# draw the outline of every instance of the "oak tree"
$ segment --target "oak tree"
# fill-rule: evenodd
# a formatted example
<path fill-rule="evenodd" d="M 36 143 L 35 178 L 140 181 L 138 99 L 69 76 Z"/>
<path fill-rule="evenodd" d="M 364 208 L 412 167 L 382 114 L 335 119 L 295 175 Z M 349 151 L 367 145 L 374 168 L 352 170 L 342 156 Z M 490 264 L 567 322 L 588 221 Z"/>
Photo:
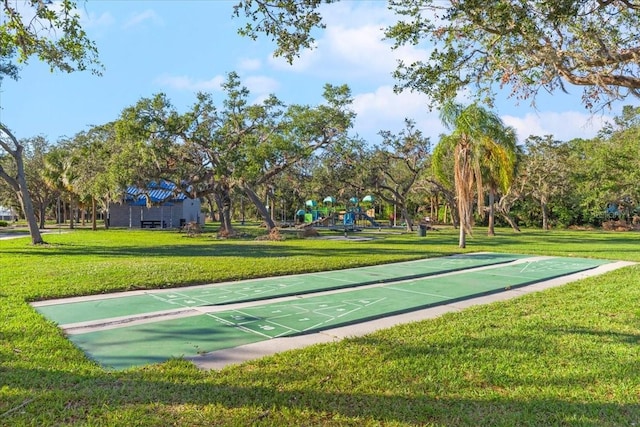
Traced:
<path fill-rule="evenodd" d="M 428 55 L 427 59 L 410 63 L 400 62 L 395 74 L 399 82 L 396 88 L 416 90 L 429 95 L 435 106 L 451 99 L 464 88 L 474 88 L 480 100 L 490 102 L 498 89 L 506 88 L 513 97 L 534 102 L 538 92 L 568 91 L 568 84 L 583 87 L 582 100 L 586 108 L 595 109 L 632 95 L 637 97 L 640 93 L 640 44 L 636 35 L 640 24 L 640 5 L 637 1 L 583 0 L 539 0 L 516 2 L 505 0 L 389 0 L 388 4 L 398 17 L 398 22 L 386 29 L 386 36 L 394 41 L 395 47 L 410 44 L 424 48 Z M 275 54 L 284 57 L 291 62 L 301 50 L 313 46 L 314 34 L 324 27 L 319 9 L 321 5 L 335 0 L 285 0 L 276 2 L 250 0 L 237 3 L 234 13 L 249 19 L 239 33 L 255 38 L 263 32 L 277 43 Z"/>
<path fill-rule="evenodd" d="M 52 71 L 57 70 L 68 72 L 80 71 L 90 69 L 96 74 L 100 74 L 102 69 L 95 44 L 87 36 L 80 23 L 80 16 L 77 12 L 76 3 L 70 0 L 53 1 L 43 0 L 7 1 L 1 3 L 3 19 L 0 28 L 0 76 L 18 77 L 19 65 L 24 64 L 33 56 L 48 65 Z M 0 122 L 0 154 L 7 153 L 13 160 L 15 174 L 9 174 L 0 164 L 0 178 L 4 179 L 17 194 L 29 226 L 32 243 L 37 245 L 43 243 L 27 185 L 22 157 L 24 150 L 17 137 L 12 133 L 8 124 Z M 5 104 L 2 108 L 11 108 Z"/>

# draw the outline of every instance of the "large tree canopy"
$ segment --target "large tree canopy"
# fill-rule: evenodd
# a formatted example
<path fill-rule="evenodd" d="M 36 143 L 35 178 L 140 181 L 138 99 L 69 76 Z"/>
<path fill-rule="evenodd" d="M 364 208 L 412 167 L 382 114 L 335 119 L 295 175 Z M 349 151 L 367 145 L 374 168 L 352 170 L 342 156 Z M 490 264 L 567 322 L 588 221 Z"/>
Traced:
<path fill-rule="evenodd" d="M 409 43 L 417 44 L 426 39 L 434 45 L 428 61 L 400 65 L 395 75 L 403 81 L 402 87 L 416 88 L 430 95 L 437 101 L 451 98 L 461 88 L 470 84 L 475 86 L 479 94 L 492 98 L 495 87 L 510 87 L 513 97 L 534 99 L 539 91 L 565 90 L 565 83 L 583 86 L 583 102 L 586 107 L 593 108 L 632 95 L 640 96 L 640 46 L 637 36 L 640 20 L 640 4 L 634 1 L 572 0 L 514 2 L 503 0 L 476 0 L 452 1 L 446 6 L 435 0 L 397 0 L 392 2 L 398 13 L 408 18 L 388 29 L 387 35 L 395 39 L 398 45 Z"/>
<path fill-rule="evenodd" d="M 339 0 L 281 0 L 274 2 L 267 0 L 244 0 L 234 5 L 234 15 L 239 18 L 242 14 L 250 20 L 239 31 L 240 35 L 248 36 L 255 40 L 259 34 L 263 33 L 275 40 L 277 45 L 275 55 L 284 57 L 291 63 L 303 48 L 309 48 L 313 45 L 314 39 L 312 32 L 314 28 L 324 28 L 321 15 L 316 9 L 323 3 L 332 3 Z"/>
<path fill-rule="evenodd" d="M 51 69 L 67 72 L 90 69 L 99 75 L 102 67 L 97 58 L 97 47 L 86 35 L 80 24 L 80 17 L 76 10 L 75 2 L 68 0 L 53 1 L 49 0 L 5 0 L 0 3 L 3 15 L 0 21 L 0 82 L 3 76 L 18 79 L 18 67 L 13 61 L 16 56 L 18 63 L 24 63 L 34 55 L 41 61 L 49 65 Z M 33 244 L 42 244 L 43 240 L 40 234 L 26 180 L 23 159 L 23 147 L 6 124 L 0 122 L 0 155 L 7 153 L 15 164 L 15 174 L 9 174 L 0 164 L 0 178 L 7 182 L 16 193 L 21 202 L 23 211 L 28 223 Z"/>
<path fill-rule="evenodd" d="M 94 43 L 87 36 L 80 23 L 80 17 L 77 11 L 75 2 L 70 0 L 53 1 L 49 0 L 3 0 L 1 4 L 3 15 L 0 27 L 0 52 L 3 56 L 16 53 L 18 63 L 25 63 L 32 56 L 37 56 L 39 60 L 49 65 L 52 71 L 57 69 L 66 72 L 80 71 L 90 69 L 95 73 L 99 74 L 102 68 L 99 62 L 97 49 Z"/>
<path fill-rule="evenodd" d="M 387 36 L 395 41 L 396 47 L 406 44 L 422 45 L 429 53 L 428 59 L 411 63 L 400 63 L 395 73 L 399 81 L 398 88 L 417 90 L 430 96 L 436 105 L 451 99 L 463 88 L 473 86 L 481 100 L 490 103 L 499 88 L 508 88 L 512 96 L 534 102 L 539 91 L 567 90 L 566 84 L 583 86 L 583 103 L 587 108 L 594 109 L 628 96 L 640 94 L 640 44 L 637 37 L 640 20 L 640 3 L 634 0 L 541 0 L 516 2 L 505 0 L 389 0 L 390 7 L 401 19 L 386 31 Z M 260 31 L 275 39 L 278 46 L 276 53 L 290 60 L 299 50 L 310 46 L 312 30 L 323 26 L 317 10 L 320 5 L 331 1 L 309 0 L 290 0 L 274 3 L 250 0 L 235 8 L 236 14 L 242 9 L 251 20 L 241 32 L 255 37 Z"/>
<path fill-rule="evenodd" d="M 278 174 L 329 146 L 343 142 L 351 127 L 354 114 L 350 109 L 351 93 L 347 86 L 324 85 L 324 104 L 313 107 L 306 105 L 285 105 L 273 95 L 259 103 L 250 103 L 250 92 L 241 83 L 237 73 L 231 72 L 221 87 L 227 96 L 220 107 L 209 93 L 197 93 L 197 101 L 187 113 L 179 113 L 163 94 L 141 100 L 134 106 L 124 110 L 116 126 L 120 151 L 115 162 L 111 163 L 120 171 L 113 174 L 119 177 L 123 186 L 135 183 L 144 188 L 150 180 L 161 179 L 172 181 L 199 198 L 213 194 L 219 206 L 225 231 L 231 234 L 231 193 L 235 190 L 241 191 L 254 203 L 270 230 L 276 226 L 269 212 L 257 193 L 258 188 L 270 184 Z"/>

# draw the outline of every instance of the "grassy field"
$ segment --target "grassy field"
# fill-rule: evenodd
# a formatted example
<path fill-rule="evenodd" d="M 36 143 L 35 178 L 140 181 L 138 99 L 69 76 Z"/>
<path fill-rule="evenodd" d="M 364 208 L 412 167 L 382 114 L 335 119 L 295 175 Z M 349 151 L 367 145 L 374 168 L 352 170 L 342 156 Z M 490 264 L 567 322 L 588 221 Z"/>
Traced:
<path fill-rule="evenodd" d="M 300 239 L 293 235 L 282 241 L 257 241 L 258 229 L 246 228 L 244 239 L 217 240 L 211 230 L 193 239 L 172 231 L 82 230 L 44 235 L 48 245 L 34 248 L 27 238 L 0 241 L 0 425 L 166 426 L 255 425 L 487 425 L 640 426 L 640 267 L 633 266 L 518 299 L 470 309 L 433 320 L 404 325 L 359 338 L 287 352 L 218 371 L 203 372 L 181 359 L 123 372 L 104 371 L 64 338 L 63 333 L 29 306 L 28 301 L 136 289 L 155 288 L 359 266 L 459 253 L 455 230 L 430 231 L 424 239 L 411 234 L 372 233 L 376 239 L 366 242 Z M 504 229 L 491 239 L 478 229 L 464 252 L 485 251 L 570 256 L 640 261 L 639 234 L 586 231 L 524 231 L 518 235 Z"/>

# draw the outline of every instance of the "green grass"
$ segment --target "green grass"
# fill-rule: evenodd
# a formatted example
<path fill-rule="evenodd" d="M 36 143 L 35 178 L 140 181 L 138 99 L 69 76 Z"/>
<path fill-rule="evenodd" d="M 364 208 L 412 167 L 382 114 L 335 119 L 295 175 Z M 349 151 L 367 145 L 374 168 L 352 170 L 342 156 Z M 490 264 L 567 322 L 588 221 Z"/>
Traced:
<path fill-rule="evenodd" d="M 458 253 L 456 231 L 429 232 L 426 237 L 373 233 L 375 240 L 368 242 L 304 240 L 292 236 L 281 242 L 255 241 L 258 230 L 246 227 L 247 239 L 217 241 L 210 230 L 193 239 L 174 232 L 113 230 L 46 234 L 47 246 L 33 247 L 24 239 L 0 240 L 0 425 L 168 426 L 172 425 L 489 425 L 640 426 L 640 267 L 633 266 L 513 300 L 470 309 L 433 320 L 404 325 L 359 338 L 287 352 L 217 371 L 203 372 L 181 359 L 123 372 L 104 371 L 66 340 L 62 332 L 27 305 L 32 300 L 145 288 L 154 288 L 358 266 Z M 503 229 L 492 239 L 478 229 L 465 250 L 572 256 L 640 261 L 640 234 L 526 230 L 519 235 Z"/>

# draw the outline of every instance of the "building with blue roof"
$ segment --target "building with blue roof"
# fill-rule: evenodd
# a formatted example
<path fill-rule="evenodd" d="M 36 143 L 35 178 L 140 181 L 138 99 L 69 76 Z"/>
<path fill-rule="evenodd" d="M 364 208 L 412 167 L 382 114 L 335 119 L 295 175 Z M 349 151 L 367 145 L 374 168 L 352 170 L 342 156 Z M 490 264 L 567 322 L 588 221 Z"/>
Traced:
<path fill-rule="evenodd" d="M 201 212 L 201 201 L 190 197 L 181 190 L 173 183 L 165 181 L 152 182 L 145 188 L 134 186 L 127 187 L 120 202 L 110 204 L 108 216 L 110 227 L 147 228 L 176 228 L 190 222 L 204 223 L 204 216 Z"/>

